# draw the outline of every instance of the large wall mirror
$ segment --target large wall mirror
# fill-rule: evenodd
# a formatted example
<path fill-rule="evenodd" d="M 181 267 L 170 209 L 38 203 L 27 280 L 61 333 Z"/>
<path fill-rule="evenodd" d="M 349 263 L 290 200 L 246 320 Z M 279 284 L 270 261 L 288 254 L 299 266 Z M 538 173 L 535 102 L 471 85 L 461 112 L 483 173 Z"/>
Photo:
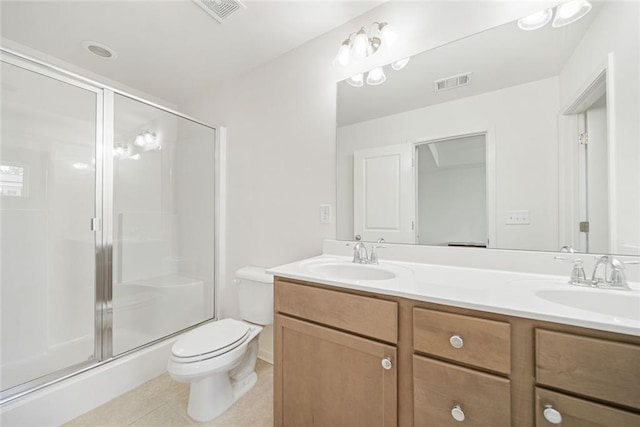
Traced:
<path fill-rule="evenodd" d="M 375 241 L 382 237 L 388 242 L 448 246 L 467 246 L 506 249 L 557 251 L 564 247 L 577 252 L 640 255 L 640 5 L 636 2 L 596 2 L 588 14 L 574 23 L 557 28 L 549 24 L 540 29 L 525 31 L 515 21 L 413 56 L 401 70 L 385 66 L 385 83 L 355 87 L 344 81 L 338 83 L 337 142 L 337 238 L 343 240 Z"/>

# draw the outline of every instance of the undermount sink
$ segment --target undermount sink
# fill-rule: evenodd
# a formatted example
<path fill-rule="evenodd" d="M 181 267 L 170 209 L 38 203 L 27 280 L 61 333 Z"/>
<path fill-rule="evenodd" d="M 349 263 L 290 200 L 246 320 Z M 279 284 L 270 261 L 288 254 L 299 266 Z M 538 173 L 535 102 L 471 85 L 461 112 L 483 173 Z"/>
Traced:
<path fill-rule="evenodd" d="M 379 266 L 359 264 L 347 263 L 325 263 L 321 264 L 315 265 L 309 267 L 310 271 L 323 276 L 351 280 L 388 280 L 397 277 L 396 273 L 388 269 L 379 267 Z"/>
<path fill-rule="evenodd" d="M 636 321 L 640 321 L 640 297 L 637 292 L 618 291 L 614 290 L 600 291 L 587 289 L 583 290 L 578 289 L 574 290 L 541 290 L 535 293 L 537 296 L 548 301 L 579 309 L 625 319 Z"/>

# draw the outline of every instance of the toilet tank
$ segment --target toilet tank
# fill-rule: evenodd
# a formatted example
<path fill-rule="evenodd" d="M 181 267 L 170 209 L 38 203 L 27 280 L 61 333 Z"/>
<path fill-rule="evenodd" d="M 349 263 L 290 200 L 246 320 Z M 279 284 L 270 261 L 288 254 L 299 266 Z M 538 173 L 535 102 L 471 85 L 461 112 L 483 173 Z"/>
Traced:
<path fill-rule="evenodd" d="M 273 275 L 267 273 L 264 268 L 252 266 L 247 266 L 237 270 L 235 274 L 235 281 L 238 291 L 238 299 L 241 318 L 249 322 L 260 325 L 268 325 L 273 323 Z"/>

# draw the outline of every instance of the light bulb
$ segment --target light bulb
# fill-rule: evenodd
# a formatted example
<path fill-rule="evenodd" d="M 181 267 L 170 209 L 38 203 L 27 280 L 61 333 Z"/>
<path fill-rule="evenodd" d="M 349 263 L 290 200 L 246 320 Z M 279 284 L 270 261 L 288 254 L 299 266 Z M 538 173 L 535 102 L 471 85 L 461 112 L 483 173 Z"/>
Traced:
<path fill-rule="evenodd" d="M 410 60 L 410 57 L 408 57 L 394 62 L 392 63 L 391 64 L 392 69 L 398 71 L 402 69 L 407 65 Z"/>
<path fill-rule="evenodd" d="M 572 23 L 583 17 L 591 10 L 592 6 L 587 0 L 573 0 L 558 6 L 556 10 L 556 15 L 553 21 L 552 25 L 555 29 Z"/>
<path fill-rule="evenodd" d="M 383 24 L 379 24 L 379 32 L 380 36 L 383 41 L 387 46 L 391 46 L 395 45 L 396 41 L 397 41 L 398 37 L 397 33 L 392 29 L 390 25 L 386 23 L 381 23 Z"/>
<path fill-rule="evenodd" d="M 346 79 L 346 83 L 354 87 L 362 87 L 364 82 L 363 83 L 364 77 L 362 73 L 350 77 Z"/>
<path fill-rule="evenodd" d="M 547 9 L 542 11 L 541 11 L 525 17 L 518 20 L 518 27 L 523 30 L 527 31 L 531 30 L 535 30 L 544 27 L 551 19 L 553 15 L 552 9 Z"/>
<path fill-rule="evenodd" d="M 368 53 L 368 49 L 369 41 L 366 33 L 363 26 L 358 32 L 354 38 L 353 47 L 353 56 L 358 59 L 362 59 L 366 57 Z"/>
<path fill-rule="evenodd" d="M 351 57 L 351 43 L 350 39 L 346 39 L 340 47 L 338 52 L 334 60 L 334 65 L 346 66 L 349 65 Z"/>
<path fill-rule="evenodd" d="M 382 84 L 386 80 L 386 76 L 382 67 L 378 67 L 369 71 L 367 75 L 366 81 L 368 85 L 372 85 L 373 86 Z"/>
<path fill-rule="evenodd" d="M 143 135 L 144 141 L 146 145 L 150 145 L 154 143 L 156 139 L 156 135 L 153 133 L 149 131 L 145 131 L 142 135 Z"/>
<path fill-rule="evenodd" d="M 136 137 L 134 142 L 135 144 L 136 145 L 141 147 L 145 145 L 146 142 L 144 137 L 142 134 L 138 134 Z"/>

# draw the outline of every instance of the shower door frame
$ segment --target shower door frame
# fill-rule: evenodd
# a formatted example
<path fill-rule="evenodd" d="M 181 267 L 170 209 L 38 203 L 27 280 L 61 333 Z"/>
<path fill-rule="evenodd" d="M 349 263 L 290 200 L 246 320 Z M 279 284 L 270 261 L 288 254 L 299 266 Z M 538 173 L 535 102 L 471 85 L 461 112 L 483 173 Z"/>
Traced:
<path fill-rule="evenodd" d="M 222 229 L 223 213 L 220 207 L 224 191 L 223 175 L 224 161 L 224 128 L 210 125 L 194 118 L 127 92 L 109 86 L 0 45 L 0 61 L 92 92 L 96 94 L 95 183 L 95 217 L 87 220 L 87 226 L 94 226 L 95 258 L 95 309 L 94 350 L 93 357 L 85 361 L 53 372 L 5 390 L 0 390 L 0 406 L 4 404 L 77 375 L 94 369 L 148 347 L 176 336 L 217 318 L 218 309 L 217 286 L 224 271 L 220 249 L 224 242 L 224 236 L 218 235 Z M 214 248 L 212 261 L 214 270 L 213 303 L 213 316 L 198 323 L 117 355 L 113 355 L 113 209 L 114 173 L 113 147 L 114 137 L 114 98 L 115 94 L 124 96 L 213 130 L 215 180 L 214 187 L 214 223 L 213 228 Z"/>

